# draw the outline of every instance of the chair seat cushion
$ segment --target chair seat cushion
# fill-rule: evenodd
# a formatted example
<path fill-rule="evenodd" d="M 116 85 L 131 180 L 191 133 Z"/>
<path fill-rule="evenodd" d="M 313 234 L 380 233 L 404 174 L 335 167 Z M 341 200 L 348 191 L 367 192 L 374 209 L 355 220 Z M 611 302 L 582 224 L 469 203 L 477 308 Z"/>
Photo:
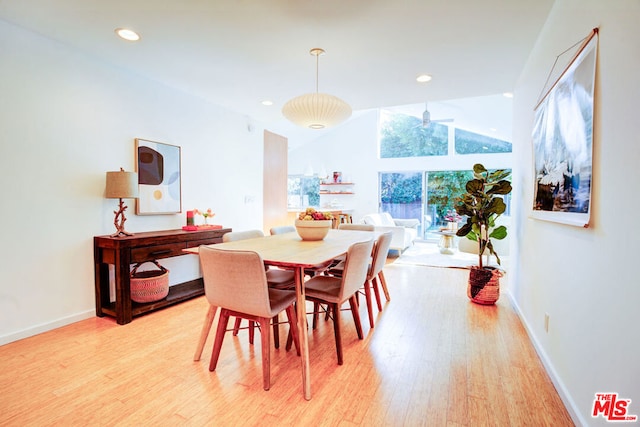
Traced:
<path fill-rule="evenodd" d="M 305 292 L 308 297 L 321 299 L 328 302 L 335 303 L 340 303 L 339 296 L 341 289 L 341 283 L 342 279 L 338 277 L 320 275 L 312 278 L 305 283 Z"/>
<path fill-rule="evenodd" d="M 269 269 L 266 273 L 267 280 L 269 287 L 275 287 L 281 289 L 293 289 L 295 286 L 295 273 L 291 270 Z"/>
<path fill-rule="evenodd" d="M 278 289 L 272 288 L 268 288 L 271 309 L 272 313 L 271 318 L 287 308 L 289 306 L 294 303 L 296 299 L 296 295 L 295 291 Z"/>

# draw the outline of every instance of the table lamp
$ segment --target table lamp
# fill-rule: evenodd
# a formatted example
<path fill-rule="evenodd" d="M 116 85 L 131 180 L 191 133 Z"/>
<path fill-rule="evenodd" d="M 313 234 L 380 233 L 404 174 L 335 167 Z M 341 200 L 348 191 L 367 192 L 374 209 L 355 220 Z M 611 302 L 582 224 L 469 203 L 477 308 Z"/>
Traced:
<path fill-rule="evenodd" d="M 134 235 L 124 230 L 124 225 L 126 218 L 124 212 L 127 208 L 123 201 L 124 198 L 138 198 L 138 177 L 136 172 L 126 172 L 121 167 L 119 171 L 114 171 L 106 172 L 106 198 L 119 198 L 119 210 L 114 211 L 115 215 L 114 224 L 116 228 L 117 232 L 111 235 L 111 237 L 121 237 Z"/>

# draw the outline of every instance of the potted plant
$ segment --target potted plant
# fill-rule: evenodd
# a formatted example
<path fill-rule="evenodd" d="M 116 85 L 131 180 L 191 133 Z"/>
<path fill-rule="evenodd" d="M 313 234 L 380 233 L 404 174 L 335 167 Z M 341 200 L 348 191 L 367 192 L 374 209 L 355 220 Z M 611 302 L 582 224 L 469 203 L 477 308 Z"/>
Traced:
<path fill-rule="evenodd" d="M 499 296 L 499 279 L 502 275 L 502 271 L 494 267 L 483 265 L 483 256 L 486 252 L 488 262 L 490 255 L 495 255 L 498 265 L 502 265 L 500 259 L 494 248 L 491 239 L 504 239 L 507 235 L 507 230 L 504 225 L 496 226 L 496 219 L 506 211 L 506 205 L 502 197 L 512 191 L 511 183 L 507 179 L 510 175 L 509 171 L 501 170 L 489 171 L 481 164 L 475 164 L 473 168 L 474 178 L 466 182 L 466 192 L 455 200 L 455 209 L 458 214 L 466 217 L 466 223 L 458 229 L 456 236 L 465 237 L 478 243 L 478 265 L 471 267 L 469 279 L 468 296 L 472 301 L 482 304 L 494 304 Z"/>

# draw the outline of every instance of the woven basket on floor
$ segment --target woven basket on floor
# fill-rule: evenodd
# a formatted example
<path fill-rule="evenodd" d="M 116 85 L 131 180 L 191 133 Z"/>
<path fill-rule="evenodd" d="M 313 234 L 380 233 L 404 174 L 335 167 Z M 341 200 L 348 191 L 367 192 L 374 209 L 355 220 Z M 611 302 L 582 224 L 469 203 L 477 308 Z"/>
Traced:
<path fill-rule="evenodd" d="M 503 275 L 502 271 L 496 268 L 486 269 L 481 269 L 473 266 L 470 271 L 467 293 L 469 298 L 476 303 L 486 305 L 493 305 L 499 298 L 499 280 Z"/>
<path fill-rule="evenodd" d="M 154 263 L 160 270 L 137 271 L 140 266 L 145 263 L 137 263 L 130 274 L 130 279 L 131 299 L 136 302 L 141 303 L 155 302 L 164 299 L 168 295 L 169 289 L 169 271 L 156 261 L 149 261 Z"/>

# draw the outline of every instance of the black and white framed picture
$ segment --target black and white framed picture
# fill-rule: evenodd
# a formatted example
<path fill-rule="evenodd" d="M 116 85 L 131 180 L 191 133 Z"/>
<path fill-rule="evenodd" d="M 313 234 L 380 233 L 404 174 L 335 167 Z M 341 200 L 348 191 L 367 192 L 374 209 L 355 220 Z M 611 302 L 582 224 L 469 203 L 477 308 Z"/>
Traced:
<path fill-rule="evenodd" d="M 592 174 L 594 93 L 597 51 L 597 30 L 593 36 L 588 39 L 573 60 L 540 102 L 535 110 L 535 120 L 532 136 L 533 142 L 535 179 L 534 184 L 534 197 L 531 215 L 533 218 L 587 227 L 589 223 L 591 203 Z"/>

